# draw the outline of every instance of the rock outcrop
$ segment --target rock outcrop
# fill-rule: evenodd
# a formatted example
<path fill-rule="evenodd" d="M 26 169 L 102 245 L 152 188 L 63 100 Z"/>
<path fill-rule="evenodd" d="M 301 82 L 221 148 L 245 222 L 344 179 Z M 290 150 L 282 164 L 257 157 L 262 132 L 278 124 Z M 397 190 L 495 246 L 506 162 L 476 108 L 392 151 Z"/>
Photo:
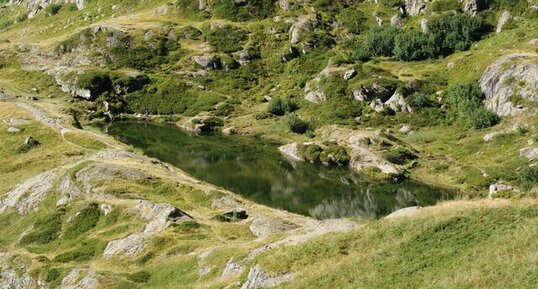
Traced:
<path fill-rule="evenodd" d="M 273 287 L 289 281 L 293 280 L 293 274 L 289 273 L 279 275 L 275 276 L 271 276 L 258 265 L 256 265 L 250 269 L 247 280 L 241 287 L 241 289 L 255 289 L 267 287 Z"/>
<path fill-rule="evenodd" d="M 301 16 L 292 25 L 289 32 L 290 41 L 292 44 L 296 44 L 303 40 L 304 40 L 305 36 L 310 33 L 314 31 L 315 23 L 310 18 L 305 16 Z"/>
<path fill-rule="evenodd" d="M 100 285 L 99 280 L 101 276 L 91 269 L 72 269 L 62 280 L 61 284 L 59 288 L 62 289 L 91 289 L 96 288 Z"/>
<path fill-rule="evenodd" d="M 292 143 L 285 145 L 281 146 L 278 148 L 281 153 L 286 157 L 292 160 L 293 161 L 305 161 L 305 160 L 301 155 L 301 147 L 304 145 L 301 143 Z"/>
<path fill-rule="evenodd" d="M 405 3 L 405 10 L 409 15 L 414 16 L 418 15 L 423 12 L 426 8 L 426 1 L 424 0 L 406 0 Z"/>
<path fill-rule="evenodd" d="M 258 237 L 263 238 L 276 233 L 291 230 L 297 228 L 297 226 L 293 224 L 286 223 L 280 219 L 277 219 L 264 216 L 260 216 L 255 219 L 254 220 L 249 227 L 251 232 Z"/>
<path fill-rule="evenodd" d="M 496 29 L 496 32 L 497 34 L 501 32 L 505 26 L 512 18 L 512 17 L 509 11 L 504 11 L 499 19 Z"/>
<path fill-rule="evenodd" d="M 38 13 L 44 9 L 47 5 L 54 4 L 74 3 L 79 10 L 84 9 L 85 5 L 85 0 L 10 0 L 7 4 L 14 5 L 21 5 L 25 6 L 28 12 L 28 17 L 31 18 L 35 17 Z"/>
<path fill-rule="evenodd" d="M 502 57 L 487 68 L 480 80 L 480 86 L 486 98 L 485 103 L 486 107 L 500 116 L 506 116 L 518 114 L 525 109 L 524 104 L 517 104 L 512 101 L 534 102 L 538 102 L 538 56 L 530 54 L 511 54 Z"/>

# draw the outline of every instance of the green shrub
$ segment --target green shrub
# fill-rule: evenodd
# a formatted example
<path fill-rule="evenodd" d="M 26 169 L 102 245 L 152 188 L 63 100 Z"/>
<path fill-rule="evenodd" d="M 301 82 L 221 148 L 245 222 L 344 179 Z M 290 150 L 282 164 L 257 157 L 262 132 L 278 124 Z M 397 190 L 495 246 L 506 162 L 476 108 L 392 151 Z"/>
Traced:
<path fill-rule="evenodd" d="M 216 130 L 224 125 L 224 120 L 220 119 L 222 118 L 214 117 L 210 117 L 203 120 L 203 122 L 204 126 L 202 130 L 205 132 L 211 132 L 216 131 Z"/>
<path fill-rule="evenodd" d="M 297 103 L 292 100 L 288 99 L 276 98 L 274 98 L 270 100 L 268 107 L 268 112 L 274 115 L 282 116 L 288 113 L 291 113 L 298 109 L 298 107 Z"/>
<path fill-rule="evenodd" d="M 385 26 L 381 27 L 375 27 L 368 32 L 365 39 L 363 47 L 365 53 L 371 56 L 392 56 L 395 43 L 395 39 L 399 32 L 399 30 L 394 27 L 390 26 Z"/>
<path fill-rule="evenodd" d="M 16 22 L 22 22 L 28 19 L 28 14 L 20 14 L 22 15 L 18 15 L 16 18 Z"/>
<path fill-rule="evenodd" d="M 538 167 L 534 166 L 535 167 L 526 167 L 522 169 L 519 173 L 519 179 L 520 181 L 526 189 L 530 189 L 538 185 Z"/>
<path fill-rule="evenodd" d="M 90 71 L 79 75 L 77 81 L 76 85 L 80 88 L 90 90 L 92 97 L 94 97 L 106 92 L 110 91 L 112 87 L 112 81 L 108 73 L 101 71 Z"/>
<path fill-rule="evenodd" d="M 272 16 L 274 12 L 275 8 L 275 4 L 276 0 L 250 0 L 245 4 L 236 4 L 235 1 L 225 0 L 212 0 L 211 4 L 213 15 L 218 18 L 231 20 L 234 21 L 245 21 L 259 19 L 263 19 Z"/>
<path fill-rule="evenodd" d="M 431 100 L 429 98 L 425 93 L 419 92 L 417 92 L 408 97 L 408 102 L 411 107 L 415 109 L 419 109 L 431 107 L 435 106 L 435 103 Z"/>
<path fill-rule="evenodd" d="M 47 16 L 53 16 L 57 14 L 60 10 L 62 7 L 61 5 L 57 4 L 50 4 L 45 7 L 44 12 Z"/>
<path fill-rule="evenodd" d="M 80 248 L 60 254 L 53 259 L 54 262 L 64 263 L 73 262 L 77 262 L 88 261 L 92 259 L 96 254 L 96 249 L 94 246 L 86 244 L 81 244 Z"/>
<path fill-rule="evenodd" d="M 410 151 L 404 148 L 400 148 L 386 152 L 383 154 L 384 158 L 391 162 L 392 163 L 399 165 L 403 165 L 409 162 L 410 161 L 418 158 L 418 156 Z"/>
<path fill-rule="evenodd" d="M 295 114 L 289 114 L 286 120 L 286 124 L 289 130 L 295 133 L 299 134 L 303 134 L 309 130 L 309 124 L 300 118 Z"/>
<path fill-rule="evenodd" d="M 79 213 L 69 224 L 63 235 L 63 239 L 74 239 L 80 236 L 86 232 L 94 228 L 99 220 L 101 215 L 101 212 L 98 204 L 92 203 L 87 207 L 80 211 Z"/>
<path fill-rule="evenodd" d="M 395 46 L 393 52 L 396 57 L 401 60 L 408 61 L 421 60 L 436 57 L 438 54 L 437 48 L 429 35 L 425 33 L 418 31 L 411 31 L 398 34 L 395 38 Z"/>
<path fill-rule="evenodd" d="M 57 239 L 60 233 L 62 224 L 62 218 L 65 212 L 63 210 L 59 210 L 52 213 L 43 217 L 35 223 L 32 232 L 22 237 L 20 241 L 20 245 L 38 244 L 39 245 L 43 244 L 47 244 Z"/>
<path fill-rule="evenodd" d="M 345 149 L 345 148 L 340 146 L 335 143 L 331 143 L 326 147 L 321 155 L 320 160 L 323 162 L 331 164 L 335 164 L 339 166 L 347 165 L 350 161 L 350 157 Z"/>
<path fill-rule="evenodd" d="M 128 278 L 129 280 L 134 282 L 137 283 L 145 283 L 149 282 L 151 277 L 150 273 L 149 273 L 145 271 L 140 271 L 129 275 Z"/>
<path fill-rule="evenodd" d="M 400 7 L 406 4 L 404 0 L 381 0 L 380 3 L 385 6 L 388 7 L 392 8 L 393 7 Z"/>
<path fill-rule="evenodd" d="M 244 43 L 247 39 L 248 33 L 244 30 L 236 27 L 230 26 L 214 29 L 207 35 L 207 39 L 210 45 L 214 47 L 217 50 L 226 53 L 237 52 L 235 51 L 241 50 Z"/>
<path fill-rule="evenodd" d="M 482 101 L 485 97 L 476 83 L 471 83 L 469 84 L 461 84 L 450 87 L 448 91 L 448 97 L 449 101 L 456 112 L 459 118 L 463 120 L 465 127 L 469 128 L 471 127 L 479 129 L 492 126 L 498 123 L 499 117 L 482 106 Z"/>
<path fill-rule="evenodd" d="M 435 45 L 439 55 L 445 56 L 457 51 L 463 51 L 468 49 L 474 41 L 480 40 L 483 35 L 491 30 L 491 29 L 480 16 L 473 17 L 465 13 L 460 13 L 456 14 L 447 14 L 433 20 L 428 23 L 428 33 L 431 35 L 433 43 L 430 45 Z"/>
<path fill-rule="evenodd" d="M 301 157 L 302 157 L 307 161 L 315 163 L 320 161 L 321 154 L 323 153 L 323 149 L 319 146 L 315 144 L 310 144 L 303 147 L 300 152 Z"/>

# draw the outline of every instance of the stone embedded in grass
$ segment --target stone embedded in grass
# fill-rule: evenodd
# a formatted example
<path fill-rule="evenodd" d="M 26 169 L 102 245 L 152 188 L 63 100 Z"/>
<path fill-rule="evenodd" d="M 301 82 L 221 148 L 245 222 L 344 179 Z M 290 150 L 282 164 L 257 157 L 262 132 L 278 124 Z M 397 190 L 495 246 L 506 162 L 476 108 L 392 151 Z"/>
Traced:
<path fill-rule="evenodd" d="M 14 127 L 9 127 L 7 130 L 8 133 L 16 133 L 21 132 L 21 129 Z"/>
<path fill-rule="evenodd" d="M 40 143 L 40 142 L 30 136 L 26 138 L 23 144 L 19 147 L 18 152 L 21 153 L 25 153 L 41 144 Z"/>

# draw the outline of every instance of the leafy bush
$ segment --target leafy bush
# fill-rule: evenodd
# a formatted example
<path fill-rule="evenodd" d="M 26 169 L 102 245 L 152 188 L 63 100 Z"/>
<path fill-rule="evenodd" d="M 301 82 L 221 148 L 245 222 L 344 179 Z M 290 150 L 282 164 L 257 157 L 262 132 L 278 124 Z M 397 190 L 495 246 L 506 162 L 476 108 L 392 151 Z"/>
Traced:
<path fill-rule="evenodd" d="M 63 238 L 68 239 L 74 239 L 80 236 L 86 232 L 94 228 L 99 220 L 101 215 L 101 212 L 97 203 L 92 203 L 87 207 L 80 211 L 80 213 L 70 222 L 68 227 L 63 235 Z"/>
<path fill-rule="evenodd" d="M 151 277 L 150 273 L 149 273 L 145 271 L 140 271 L 129 275 L 128 278 L 129 280 L 134 282 L 137 283 L 148 283 Z"/>
<path fill-rule="evenodd" d="M 57 256 L 52 260 L 55 262 L 63 263 L 74 262 L 90 261 L 96 254 L 96 250 L 95 246 L 90 245 L 86 244 L 82 244 L 80 247 L 74 250 L 63 253 Z"/>
<path fill-rule="evenodd" d="M 290 131 L 291 131 L 298 134 L 303 134 L 308 131 L 310 127 L 309 124 L 300 118 L 295 114 L 289 114 L 286 120 L 286 124 Z"/>
<path fill-rule="evenodd" d="M 79 75 L 76 84 L 79 88 L 86 89 L 90 91 L 92 96 L 94 97 L 103 93 L 110 91 L 112 87 L 112 81 L 108 73 L 101 71 L 90 71 Z"/>
<path fill-rule="evenodd" d="M 438 55 L 437 48 L 429 35 L 425 33 L 418 31 L 410 31 L 399 34 L 395 37 L 395 46 L 393 51 L 395 56 L 399 59 L 406 61 L 421 60 L 425 59 L 432 58 Z"/>
<path fill-rule="evenodd" d="M 217 18 L 226 19 L 234 21 L 245 21 L 259 19 L 263 19 L 272 16 L 274 12 L 275 4 L 274 4 L 276 0 L 250 0 L 245 4 L 234 3 L 236 1 L 224 0 L 213 0 L 211 4 L 213 15 L 217 17 Z"/>
<path fill-rule="evenodd" d="M 145 89 L 132 93 L 128 94 L 125 98 L 129 105 L 131 110 L 137 112 L 142 112 L 147 109 L 151 114 L 173 114 L 184 113 L 187 109 L 196 99 L 196 95 L 191 92 L 182 82 L 166 80 L 156 85 L 148 85 Z"/>
<path fill-rule="evenodd" d="M 61 228 L 64 211 L 60 210 L 43 217 L 34 224 L 34 228 L 32 232 L 22 237 L 20 241 L 20 245 L 37 244 L 46 244 L 51 242 L 57 239 L 59 235 Z"/>
<path fill-rule="evenodd" d="M 390 26 L 384 26 L 382 27 L 376 27 L 372 29 L 367 33 L 363 47 L 364 51 L 369 55 L 374 56 L 392 56 L 395 43 L 395 39 L 399 32 L 399 30 L 394 27 Z"/>
<path fill-rule="evenodd" d="M 318 145 L 314 144 L 310 144 L 303 147 L 300 152 L 301 157 L 302 157 L 307 161 L 315 163 L 320 161 L 321 154 L 323 153 L 323 149 Z"/>
<path fill-rule="evenodd" d="M 533 187 L 538 185 L 538 167 L 534 166 L 536 167 L 526 167 L 520 171 L 519 175 L 519 179 L 520 181 L 526 189 L 530 189 Z"/>
<path fill-rule="evenodd" d="M 282 116 L 283 115 L 293 112 L 298 109 L 298 107 L 297 103 L 292 100 L 288 99 L 276 98 L 274 98 L 270 100 L 268 108 L 268 112 L 274 115 Z"/>
<path fill-rule="evenodd" d="M 435 105 L 433 101 L 431 101 L 425 93 L 419 92 L 417 92 L 408 97 L 408 102 L 411 107 L 415 109 L 419 109 L 423 108 L 432 107 Z"/>
<path fill-rule="evenodd" d="M 474 41 L 478 40 L 491 29 L 483 20 L 480 16 L 473 17 L 465 13 L 460 13 L 458 14 L 448 14 L 433 20 L 428 23 L 428 32 L 431 36 L 434 42 L 432 45 L 435 45 L 439 55 L 445 56 L 457 51 L 463 51 L 468 49 Z"/>
<path fill-rule="evenodd" d="M 207 35 L 207 39 L 210 45 L 214 47 L 216 50 L 227 53 L 235 52 L 242 49 L 242 45 L 246 40 L 248 35 L 246 31 L 242 29 L 236 27 L 230 26 L 214 29 Z"/>
<path fill-rule="evenodd" d="M 22 22 L 28 19 L 28 14 L 20 14 L 22 15 L 18 15 L 16 18 L 16 22 Z"/>
<path fill-rule="evenodd" d="M 476 83 L 470 84 L 460 84 L 449 88 L 448 95 L 449 101 L 454 109 L 455 108 L 457 114 L 464 122 L 465 127 L 471 127 L 479 129 L 492 126 L 498 123 L 499 117 L 482 106 L 482 101 L 484 96 L 480 89 Z"/>
<path fill-rule="evenodd" d="M 216 117 L 210 117 L 203 120 L 203 122 L 204 126 L 202 130 L 205 132 L 211 132 L 216 130 L 224 125 L 224 121 L 220 118 Z"/>
<path fill-rule="evenodd" d="M 62 7 L 61 5 L 57 4 L 50 4 L 45 7 L 44 12 L 47 16 L 53 16 L 57 14 L 60 10 Z"/>
<path fill-rule="evenodd" d="M 404 148 L 400 148 L 386 152 L 383 154 L 384 158 L 391 162 L 392 163 L 400 165 L 404 165 L 410 161 L 418 158 L 418 156 L 410 151 Z"/>
<path fill-rule="evenodd" d="M 350 161 L 350 157 L 345 149 L 345 148 L 340 146 L 335 143 L 330 143 L 325 149 L 321 155 L 320 159 L 321 161 L 326 163 L 340 165 L 338 166 L 347 165 Z"/>

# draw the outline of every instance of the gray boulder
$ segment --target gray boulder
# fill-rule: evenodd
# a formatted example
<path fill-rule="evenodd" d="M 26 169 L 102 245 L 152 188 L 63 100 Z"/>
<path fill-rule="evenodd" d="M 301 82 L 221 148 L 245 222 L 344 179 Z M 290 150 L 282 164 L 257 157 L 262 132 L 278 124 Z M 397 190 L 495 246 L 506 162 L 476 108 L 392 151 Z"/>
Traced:
<path fill-rule="evenodd" d="M 314 23 L 308 17 L 300 16 L 295 23 L 293 23 L 290 29 L 289 33 L 290 41 L 292 44 L 296 44 L 303 40 L 305 35 L 306 35 L 314 31 Z"/>
<path fill-rule="evenodd" d="M 409 15 L 414 16 L 418 15 L 421 13 L 423 13 L 426 8 L 426 1 L 424 0 L 406 0 L 405 3 L 405 10 Z"/>
<path fill-rule="evenodd" d="M 273 234 L 294 229 L 298 227 L 296 225 L 287 223 L 279 219 L 272 218 L 264 216 L 260 216 L 255 219 L 254 220 L 249 227 L 251 232 L 258 237 L 263 238 Z"/>
<path fill-rule="evenodd" d="M 273 287 L 281 284 L 293 280 L 293 274 L 289 273 L 283 274 L 276 276 L 271 276 L 258 265 L 256 265 L 250 269 L 247 280 L 241 287 L 241 289 L 255 289 L 267 287 Z"/>
<path fill-rule="evenodd" d="M 534 102 L 538 101 L 538 57 L 531 54 L 516 53 L 504 56 L 488 67 L 480 79 L 480 86 L 486 97 L 485 103 L 486 107 L 500 116 L 508 116 L 517 114 L 526 109 L 521 105 L 516 106 L 511 100 L 515 97 L 520 98 L 526 101 Z"/>
<path fill-rule="evenodd" d="M 222 64 L 220 60 L 221 59 L 215 58 L 217 57 L 204 55 L 202 56 L 193 56 L 192 59 L 194 62 L 203 68 L 207 70 L 217 70 L 222 68 Z"/>
<path fill-rule="evenodd" d="M 512 17 L 509 11 L 504 11 L 499 19 L 496 29 L 496 32 L 497 34 L 501 32 L 505 26 L 512 18 Z"/>
<path fill-rule="evenodd" d="M 524 148 L 519 151 L 520 156 L 526 158 L 530 160 L 533 160 L 538 159 L 538 148 L 536 147 L 526 147 L 528 148 Z"/>

